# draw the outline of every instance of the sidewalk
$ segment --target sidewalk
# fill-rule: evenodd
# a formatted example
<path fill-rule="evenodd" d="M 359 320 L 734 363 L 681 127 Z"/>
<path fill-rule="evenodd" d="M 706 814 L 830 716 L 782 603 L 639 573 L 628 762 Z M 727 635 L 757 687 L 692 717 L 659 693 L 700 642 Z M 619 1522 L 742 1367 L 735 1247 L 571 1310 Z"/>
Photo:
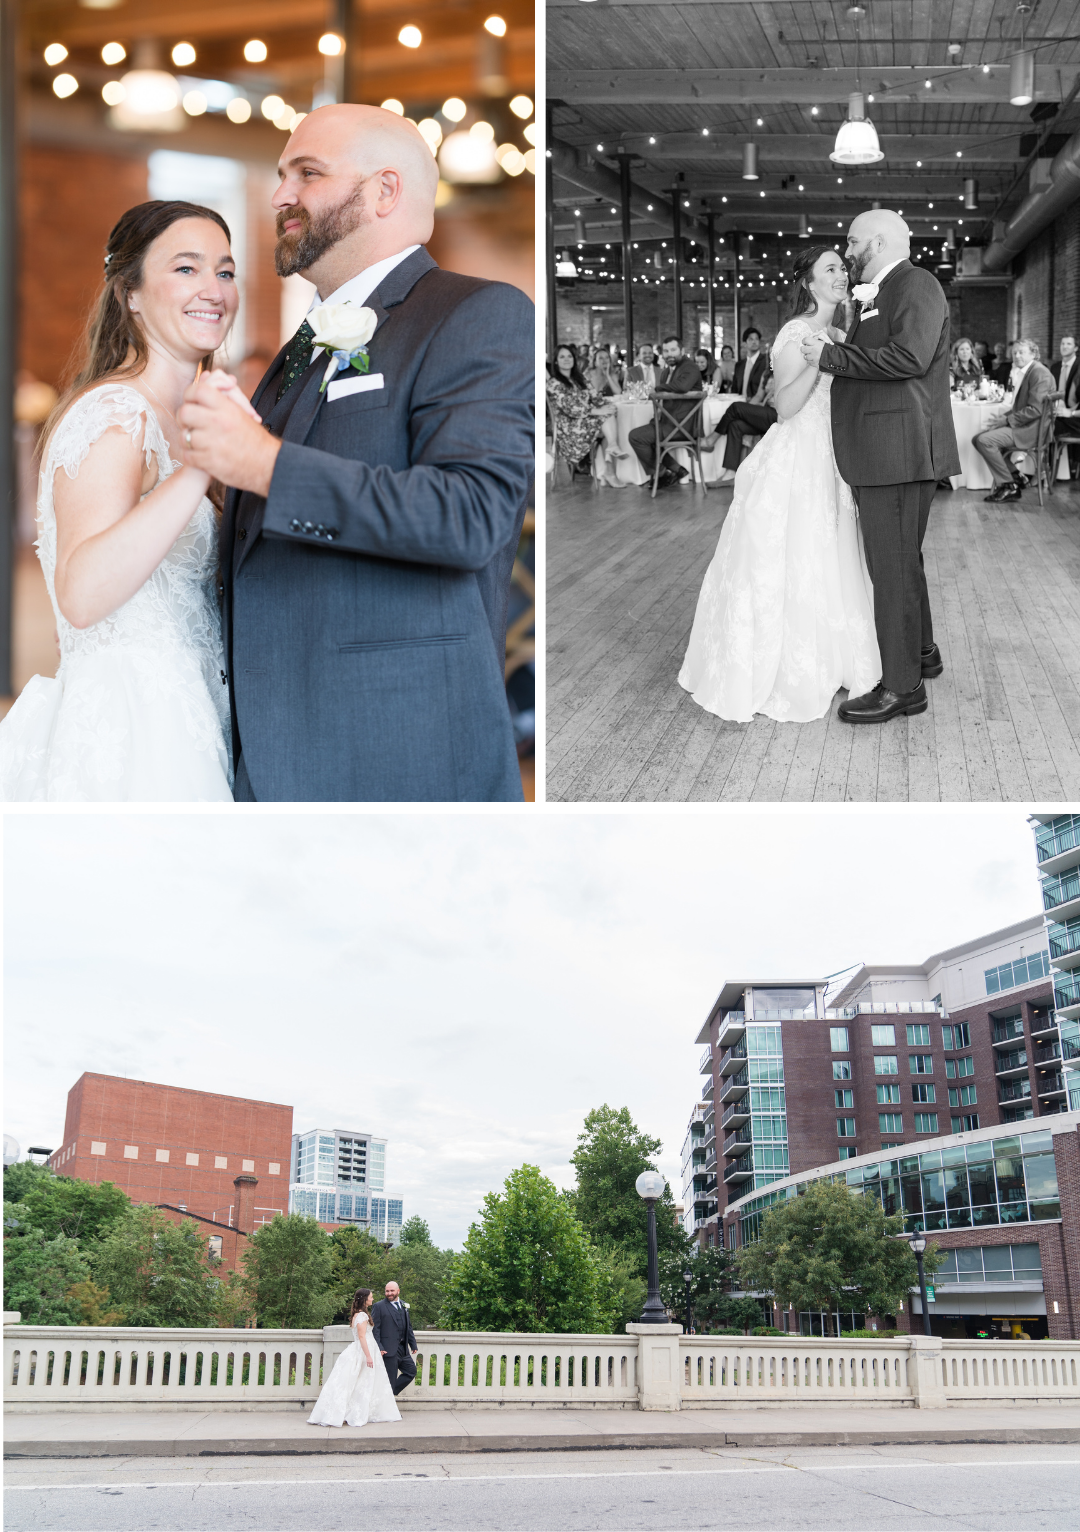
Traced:
<path fill-rule="evenodd" d="M 9 1415 L 5 1419 L 5 1457 L 13 1458 L 151 1457 L 273 1455 L 401 1451 L 419 1453 L 626 1448 L 828 1446 L 945 1443 L 1080 1443 L 1080 1408 L 1022 1405 L 948 1410 L 876 1410 L 872 1409 L 699 1411 L 673 1413 L 512 1410 L 417 1411 L 404 1414 L 402 1422 L 336 1429 L 306 1425 L 305 1412 L 174 1412 Z"/>

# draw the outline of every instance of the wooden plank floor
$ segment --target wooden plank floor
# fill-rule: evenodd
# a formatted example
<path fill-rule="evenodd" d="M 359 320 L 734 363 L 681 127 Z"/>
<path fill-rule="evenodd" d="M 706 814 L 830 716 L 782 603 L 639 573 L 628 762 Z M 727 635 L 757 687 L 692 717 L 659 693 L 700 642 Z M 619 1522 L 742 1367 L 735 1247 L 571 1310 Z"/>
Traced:
<path fill-rule="evenodd" d="M 650 499 L 645 489 L 607 490 L 579 479 L 573 488 L 548 493 L 547 668 L 547 796 L 550 801 L 656 802 L 661 801 L 1071 801 L 1080 799 L 1080 482 L 1059 485 L 1042 510 L 1032 489 L 1018 502 L 988 506 L 983 491 L 938 491 L 923 552 L 945 674 L 927 685 L 931 705 L 924 715 L 854 728 L 835 716 L 840 693 L 828 717 L 804 725 L 757 718 L 748 725 L 723 721 L 699 708 L 677 683 L 701 583 L 731 501 L 731 490 L 675 489 Z"/>

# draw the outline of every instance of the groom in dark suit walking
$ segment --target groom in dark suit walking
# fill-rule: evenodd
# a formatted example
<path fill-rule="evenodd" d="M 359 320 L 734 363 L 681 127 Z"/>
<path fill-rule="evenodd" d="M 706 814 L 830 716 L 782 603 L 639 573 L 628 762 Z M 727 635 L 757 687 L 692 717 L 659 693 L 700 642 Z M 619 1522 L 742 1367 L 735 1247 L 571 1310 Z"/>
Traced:
<path fill-rule="evenodd" d="M 418 1349 L 408 1310 L 401 1301 L 399 1285 L 393 1281 L 386 1284 L 384 1299 L 373 1305 L 371 1312 L 372 1328 L 376 1343 L 383 1357 L 389 1380 L 395 1396 L 416 1378 L 416 1359 Z"/>
<path fill-rule="evenodd" d="M 938 280 L 910 262 L 910 231 L 898 213 L 880 209 L 860 214 L 850 226 L 847 245 L 856 311 L 844 342 L 832 345 L 821 332 L 806 339 L 801 348 L 807 361 L 832 375 L 831 408 L 834 453 L 841 474 L 853 491 L 861 524 L 867 563 L 873 584 L 875 621 L 882 664 L 882 680 L 872 692 L 840 703 L 838 717 L 852 723 L 880 723 L 899 714 L 918 714 L 927 708 L 925 679 L 940 675 L 944 667 L 935 641 L 921 551 L 937 481 L 960 471 L 950 400 L 948 307 Z"/>
<path fill-rule="evenodd" d="M 531 302 L 516 288 L 441 271 L 423 247 L 432 234 L 438 172 L 430 149 L 412 123 L 381 108 L 342 104 L 311 112 L 289 138 L 278 165 L 276 266 L 281 276 L 302 272 L 315 283 L 320 301 L 310 315 L 328 344 L 320 351 L 307 320 L 271 366 L 253 400 L 262 426 L 205 376 L 193 385 L 179 414 L 189 458 L 230 487 L 220 535 L 225 627 L 238 801 L 508 801 L 522 798 L 503 675 L 509 582 L 533 473 L 534 320 Z"/>

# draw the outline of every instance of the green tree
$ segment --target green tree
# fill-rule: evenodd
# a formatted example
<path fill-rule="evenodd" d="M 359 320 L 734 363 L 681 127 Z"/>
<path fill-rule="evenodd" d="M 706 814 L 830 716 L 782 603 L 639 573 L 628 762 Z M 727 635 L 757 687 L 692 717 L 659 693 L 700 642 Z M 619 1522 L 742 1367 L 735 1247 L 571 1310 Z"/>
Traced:
<path fill-rule="evenodd" d="M 605 1105 L 588 1113 L 571 1160 L 577 1173 L 577 1186 L 573 1196 L 575 1213 L 596 1245 L 617 1247 L 625 1253 L 638 1277 L 647 1277 L 647 1208 L 635 1188 L 636 1179 L 645 1169 L 655 1169 L 654 1157 L 661 1151 L 661 1141 L 639 1131 L 627 1108 L 617 1110 Z M 665 1187 L 664 1197 L 656 1203 L 657 1250 L 683 1261 L 691 1243 L 678 1223 L 670 1187 Z"/>
<path fill-rule="evenodd" d="M 440 1251 L 432 1243 L 415 1241 L 388 1250 L 367 1233 L 354 1229 L 337 1229 L 331 1239 L 334 1265 L 334 1286 L 340 1298 L 335 1322 L 345 1322 L 353 1294 L 358 1287 L 369 1287 L 379 1300 L 388 1281 L 398 1281 L 403 1301 L 408 1304 L 414 1330 L 436 1326 L 446 1295 L 446 1285 L 455 1257 L 452 1251 Z"/>
<path fill-rule="evenodd" d="M 87 1280 L 90 1274 L 89 1262 L 75 1240 L 59 1235 L 50 1238 L 40 1229 L 30 1227 L 18 1217 L 18 1208 L 5 1204 L 4 1273 L 4 1310 L 21 1312 L 23 1324 L 69 1325 L 82 1323 L 80 1304 L 70 1296 L 74 1286 Z"/>
<path fill-rule="evenodd" d="M 80 1325 L 91 1326 L 125 1324 L 126 1317 L 121 1309 L 110 1308 L 110 1295 L 107 1288 L 99 1286 L 91 1280 L 77 1282 L 69 1291 L 68 1296 L 78 1317 L 75 1322 Z"/>
<path fill-rule="evenodd" d="M 21 1205 L 30 1224 L 42 1230 L 48 1238 L 61 1235 L 78 1240 L 84 1249 L 132 1206 L 125 1193 L 112 1182 L 93 1183 L 54 1174 L 49 1167 L 25 1162 L 4 1168 L 4 1200 Z"/>
<path fill-rule="evenodd" d="M 445 1328 L 529 1332 L 608 1333 L 617 1316 L 610 1305 L 611 1289 L 601 1256 L 557 1189 L 535 1166 L 523 1165 L 507 1177 L 502 1194 L 490 1193 L 485 1199 L 480 1221 L 471 1225 L 462 1255 L 456 1260 L 450 1278 L 442 1317 Z"/>
<path fill-rule="evenodd" d="M 248 1241 L 242 1259 L 246 1283 L 259 1326 L 287 1328 L 316 1328 L 327 1324 L 340 1305 L 335 1287 L 331 1239 L 314 1218 L 292 1214 L 279 1216 L 260 1226 Z"/>
<path fill-rule="evenodd" d="M 400 1237 L 400 1246 L 419 1245 L 434 1248 L 427 1222 L 420 1215 L 413 1215 L 402 1227 Z"/>
<path fill-rule="evenodd" d="M 90 1253 L 94 1279 L 108 1289 L 112 1302 L 123 1311 L 130 1326 L 201 1327 L 210 1323 L 218 1283 L 203 1240 L 194 1223 L 187 1220 L 181 1225 L 173 1224 L 151 1205 L 131 1206 L 123 1217 L 113 1222 Z"/>
<path fill-rule="evenodd" d="M 626 1323 L 639 1321 L 647 1296 L 647 1282 L 636 1273 L 634 1262 L 621 1250 L 611 1246 L 598 1248 L 598 1255 L 604 1284 L 603 1305 L 614 1317 L 611 1333 L 626 1334 Z"/>
<path fill-rule="evenodd" d="M 917 1280 L 916 1260 L 905 1241 L 890 1237 L 902 1231 L 903 1215 L 886 1216 L 874 1197 L 853 1193 L 844 1185 L 825 1180 L 810 1184 L 804 1194 L 772 1206 L 763 1217 L 760 1238 L 739 1252 L 735 1264 L 743 1288 L 775 1296 L 783 1306 L 792 1305 L 797 1312 L 850 1310 L 892 1315 Z M 924 1258 L 928 1275 L 937 1269 L 944 1257 L 932 1246 Z"/>

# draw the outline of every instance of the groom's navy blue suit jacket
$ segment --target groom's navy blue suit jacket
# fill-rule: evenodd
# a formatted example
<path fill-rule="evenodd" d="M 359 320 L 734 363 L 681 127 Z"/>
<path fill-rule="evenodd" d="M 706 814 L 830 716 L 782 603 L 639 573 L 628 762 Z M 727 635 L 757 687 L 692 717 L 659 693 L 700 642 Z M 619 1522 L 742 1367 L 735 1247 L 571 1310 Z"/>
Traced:
<path fill-rule="evenodd" d="M 886 276 L 870 311 L 856 317 L 844 343 L 824 346 L 818 367 L 834 376 L 830 400 L 834 451 L 841 477 L 851 486 L 875 486 L 939 480 L 960 471 L 951 407 L 949 361 L 949 310 L 941 287 L 934 275 L 903 260 Z"/>
<path fill-rule="evenodd" d="M 222 525 L 224 618 L 236 753 L 240 751 L 255 797 L 262 801 L 513 801 L 522 796 L 503 679 L 505 628 L 510 576 L 533 475 L 534 323 L 532 303 L 514 287 L 443 272 L 422 248 L 389 273 L 368 301 L 379 322 L 368 347 L 371 375 L 382 374 L 384 386 L 332 400 L 318 391 L 328 363 L 322 352 L 276 405 L 285 350 L 273 362 L 252 403 L 281 442 L 268 497 L 229 490 Z"/>
<path fill-rule="evenodd" d="M 396 1307 L 386 1298 L 373 1305 L 371 1312 L 372 1326 L 376 1343 L 380 1350 L 394 1356 L 402 1354 L 406 1348 L 414 1352 L 418 1349 L 408 1309 L 403 1305 Z"/>

